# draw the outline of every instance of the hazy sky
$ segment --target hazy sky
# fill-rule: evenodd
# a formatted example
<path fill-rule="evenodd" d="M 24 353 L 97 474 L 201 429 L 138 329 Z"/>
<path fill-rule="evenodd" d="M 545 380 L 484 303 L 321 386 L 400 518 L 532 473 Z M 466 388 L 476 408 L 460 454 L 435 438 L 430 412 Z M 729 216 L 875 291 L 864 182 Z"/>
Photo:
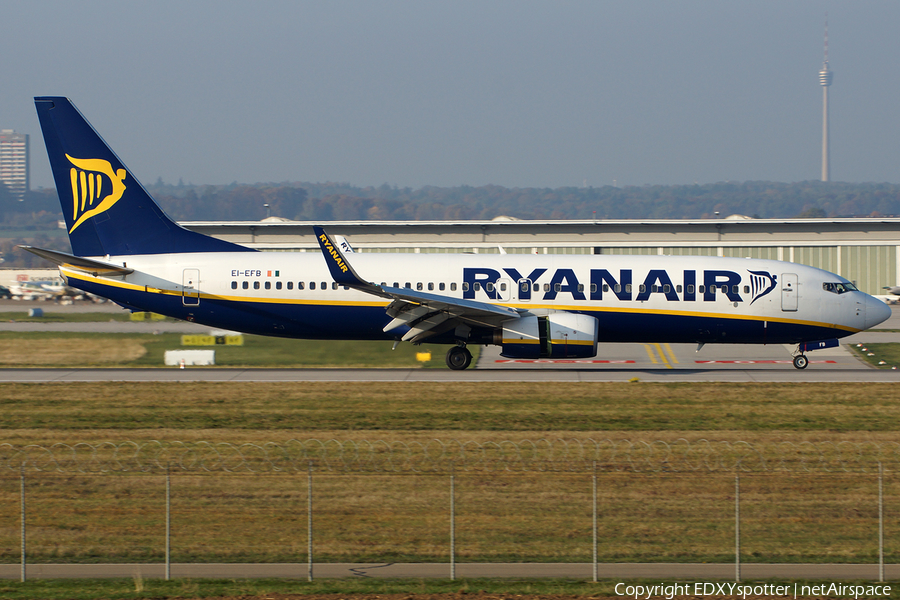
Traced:
<path fill-rule="evenodd" d="M 832 180 L 900 182 L 900 34 L 900 2 L 889 0 L 859 2 L 759 0 L 601 1 L 263 1 L 47 2 L 0 0 L 0 127 L 32 134 L 33 187 L 53 186 L 32 98 L 37 95 L 68 95 L 140 180 L 208 184 L 292 181 L 339 181 L 358 185 L 439 186 L 499 184 L 510 187 L 669 184 L 746 180 L 801 181 L 820 177 L 822 90 L 816 77 L 823 61 L 823 26 L 828 12 L 830 41 Z"/>

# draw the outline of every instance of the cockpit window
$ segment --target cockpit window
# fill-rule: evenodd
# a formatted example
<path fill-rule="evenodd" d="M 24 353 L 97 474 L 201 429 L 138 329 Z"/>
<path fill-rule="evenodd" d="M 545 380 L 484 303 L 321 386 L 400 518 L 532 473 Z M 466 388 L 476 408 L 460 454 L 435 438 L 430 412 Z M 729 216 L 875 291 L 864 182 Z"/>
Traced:
<path fill-rule="evenodd" d="M 842 294 L 848 292 L 855 291 L 859 291 L 854 285 L 850 283 L 838 282 L 823 282 L 823 289 L 826 291 L 837 294 Z"/>

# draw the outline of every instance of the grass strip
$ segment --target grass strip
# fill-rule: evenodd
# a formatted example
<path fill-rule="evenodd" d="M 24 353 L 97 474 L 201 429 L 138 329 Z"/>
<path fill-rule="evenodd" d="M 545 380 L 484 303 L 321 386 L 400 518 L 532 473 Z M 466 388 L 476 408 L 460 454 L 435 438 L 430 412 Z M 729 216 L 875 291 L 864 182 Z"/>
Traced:
<path fill-rule="evenodd" d="M 854 344 L 846 346 L 862 360 L 871 365 L 877 368 L 884 369 L 893 369 L 900 368 L 900 343 L 873 343 L 869 344 Z"/>
<path fill-rule="evenodd" d="M 393 351 L 391 341 L 302 340 L 245 335 L 243 345 L 181 346 L 182 335 L 177 333 L 149 334 L 131 333 L 123 334 L 55 332 L 0 332 L 0 367 L 163 367 L 166 350 L 197 349 L 215 350 L 216 367 L 247 368 L 271 367 L 276 368 L 445 368 L 444 357 L 448 346 L 401 344 Z M 110 349 L 129 346 L 138 348 L 137 352 L 118 352 Z M 418 360 L 418 353 L 431 353 L 430 361 L 423 363 Z M 472 346 L 473 360 L 477 360 L 480 348 Z"/>
<path fill-rule="evenodd" d="M 123 310 L 116 312 L 67 312 L 64 307 L 56 307 L 51 302 L 45 307 L 40 307 L 44 314 L 39 317 L 29 316 L 27 312 L 0 312 L 0 322 L 61 323 L 106 322 L 114 321 L 119 322 L 130 321 L 130 313 Z M 57 308 L 61 311 L 55 312 Z M 173 318 L 168 321 L 175 321 Z"/>
<path fill-rule="evenodd" d="M 238 597 L 248 600 L 267 598 L 273 600 L 313 599 L 320 600 L 363 600 L 374 596 L 383 600 L 411 600 L 420 596 L 429 600 L 460 600 L 472 596 L 485 600 L 496 600 L 513 596 L 522 600 L 537 598 L 590 598 L 594 599 L 623 598 L 614 591 L 620 580 L 602 580 L 597 583 L 577 580 L 555 579 L 467 579 L 463 580 L 437 579 L 432 580 L 359 578 L 306 581 L 275 579 L 240 580 L 144 579 L 136 577 L 131 580 L 80 579 L 76 580 L 38 580 L 21 583 L 0 582 L 0 597 L 4 600 L 29 600 L 35 598 L 50 600 L 75 600 Z M 752 585 L 770 584 L 794 587 L 820 585 L 830 580 L 770 580 L 754 581 Z M 626 581 L 631 585 L 664 586 L 676 583 L 693 585 L 693 580 L 669 580 L 635 579 Z M 872 581 L 842 581 L 843 585 L 872 586 Z"/>
<path fill-rule="evenodd" d="M 77 442 L 84 440 L 84 431 L 166 431 L 165 437 L 180 439 L 176 431 L 249 430 L 287 433 L 324 431 L 411 432 L 645 432 L 718 432 L 845 433 L 865 431 L 894 434 L 900 430 L 900 403 L 896 402 L 896 385 L 889 383 L 796 383 L 746 384 L 722 383 L 396 382 L 381 383 L 361 382 L 299 384 L 278 382 L 228 383 L 126 382 L 89 382 L 81 383 L 0 384 L 0 426 L 7 439 L 18 430 L 70 431 Z M 284 434 L 265 437 L 284 439 Z M 31 441 L 42 443 L 39 434 Z"/>

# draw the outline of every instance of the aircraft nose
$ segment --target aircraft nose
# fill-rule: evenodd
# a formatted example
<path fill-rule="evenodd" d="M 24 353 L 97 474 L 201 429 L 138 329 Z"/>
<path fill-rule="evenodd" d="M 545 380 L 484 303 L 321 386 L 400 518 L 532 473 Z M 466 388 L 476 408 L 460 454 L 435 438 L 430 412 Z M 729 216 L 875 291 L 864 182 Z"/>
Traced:
<path fill-rule="evenodd" d="M 865 325 L 866 329 L 873 327 L 887 320 L 892 314 L 892 310 L 890 306 L 874 297 L 869 295 L 866 299 L 866 312 Z"/>

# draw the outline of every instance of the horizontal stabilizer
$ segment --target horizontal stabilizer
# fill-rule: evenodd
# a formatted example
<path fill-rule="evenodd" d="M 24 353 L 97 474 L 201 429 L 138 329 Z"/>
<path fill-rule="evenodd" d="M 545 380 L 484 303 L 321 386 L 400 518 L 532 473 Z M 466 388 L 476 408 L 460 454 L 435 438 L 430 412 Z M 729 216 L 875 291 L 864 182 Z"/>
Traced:
<path fill-rule="evenodd" d="M 123 276 L 133 273 L 134 269 L 127 268 L 119 265 L 76 256 L 67 253 L 46 249 L 37 248 L 24 245 L 18 247 L 47 260 L 59 266 L 90 273 L 95 276 L 101 275 L 112 276 Z"/>

